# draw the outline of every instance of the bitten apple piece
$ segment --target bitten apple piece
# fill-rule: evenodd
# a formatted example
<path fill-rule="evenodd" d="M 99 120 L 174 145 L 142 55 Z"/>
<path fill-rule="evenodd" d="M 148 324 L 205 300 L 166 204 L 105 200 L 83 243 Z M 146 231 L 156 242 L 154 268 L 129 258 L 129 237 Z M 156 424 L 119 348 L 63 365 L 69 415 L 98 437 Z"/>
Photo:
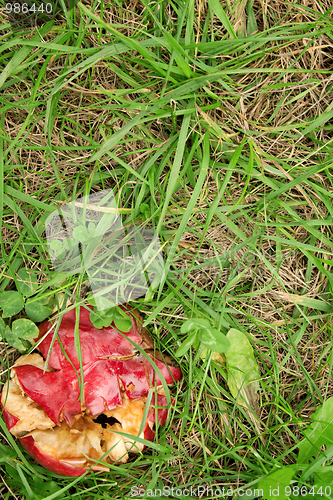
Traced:
<path fill-rule="evenodd" d="M 180 379 L 181 371 L 168 357 L 166 365 L 159 352 L 153 350 L 153 341 L 146 329 L 141 326 L 139 314 L 126 311 L 133 323 L 129 333 L 123 334 L 112 325 L 108 328 L 96 329 L 89 320 L 90 309 L 80 307 L 79 331 L 83 365 L 83 400 L 80 400 L 79 362 L 76 354 L 74 342 L 75 310 L 64 314 L 45 371 L 45 363 L 51 344 L 54 331 L 51 318 L 39 326 L 39 339 L 49 332 L 38 347 L 43 357 L 36 353 L 20 357 L 11 370 L 11 380 L 5 384 L 0 398 L 6 424 L 11 433 L 19 439 L 26 450 L 37 462 L 56 473 L 69 476 L 78 476 L 89 470 L 108 470 L 105 464 L 112 463 L 120 464 L 127 461 L 130 453 L 139 453 L 145 446 L 135 438 L 153 440 L 155 433 L 153 428 L 157 421 L 161 426 L 166 423 L 168 413 L 167 402 L 159 375 L 155 372 L 150 360 L 155 364 L 168 385 Z M 154 391 L 145 421 L 143 421 L 149 389 Z M 70 361 L 64 355 L 61 345 L 65 350 Z M 144 350 L 145 356 L 139 351 L 137 346 Z"/>

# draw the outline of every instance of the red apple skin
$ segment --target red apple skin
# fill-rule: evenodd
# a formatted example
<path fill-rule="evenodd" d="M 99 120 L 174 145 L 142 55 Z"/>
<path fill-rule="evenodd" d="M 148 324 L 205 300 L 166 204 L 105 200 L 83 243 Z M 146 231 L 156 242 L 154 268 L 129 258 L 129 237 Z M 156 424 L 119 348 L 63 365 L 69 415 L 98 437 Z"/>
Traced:
<path fill-rule="evenodd" d="M 148 441 L 153 441 L 153 440 L 155 436 L 155 432 L 152 430 L 148 424 L 147 422 L 143 431 L 143 438 Z M 143 449 L 146 447 L 145 444 Z"/>
<path fill-rule="evenodd" d="M 2 408 L 2 415 L 4 419 L 6 425 L 8 429 L 9 430 L 16 425 L 17 422 L 19 422 L 19 419 L 11 414 L 6 410 Z"/>
<path fill-rule="evenodd" d="M 35 461 L 44 467 L 53 472 L 59 475 L 70 477 L 76 477 L 82 475 L 87 471 L 83 467 L 82 469 L 62 463 L 60 461 L 45 455 L 41 453 L 39 449 L 35 446 L 35 442 L 32 436 L 26 436 L 28 437 L 20 438 L 19 440 L 26 451 Z M 15 426 L 19 419 L 8 412 L 7 410 L 3 409 L 3 417 L 5 421 L 6 425 L 9 430 L 14 426 Z"/>
<path fill-rule="evenodd" d="M 35 446 L 35 442 L 32 436 L 26 436 L 28 437 L 18 438 L 23 447 L 30 456 L 39 464 L 52 472 L 56 473 L 56 474 L 68 477 L 77 477 L 82 475 L 88 470 L 84 468 L 80 468 L 65 464 L 56 459 L 45 455 Z M 14 426 L 15 426 L 19 419 L 8 412 L 7 410 L 3 409 L 2 415 L 4 419 L 6 425 L 9 430 Z M 151 439 L 149 433 L 146 439 Z M 150 430 L 148 423 L 147 426 Z"/>
<path fill-rule="evenodd" d="M 19 439 L 23 447 L 30 456 L 39 464 L 52 472 L 56 473 L 56 474 L 68 477 L 77 477 L 82 475 L 88 470 L 85 468 L 80 468 L 63 463 L 58 460 L 44 454 L 38 449 L 32 436 L 28 436 Z M 3 409 L 3 415 L 6 425 L 9 430 L 20 420 L 8 412 L 7 410 Z M 148 441 L 152 441 L 154 439 L 155 433 L 146 422 L 143 432 L 143 438 Z M 149 421 L 155 421 L 154 417 L 152 414 L 153 410 L 151 410 L 148 417 Z M 161 424 L 165 423 L 161 417 Z"/>
<path fill-rule="evenodd" d="M 81 306 L 79 327 L 84 377 L 84 395 L 86 407 L 93 416 L 103 412 L 105 405 L 109 411 L 122 404 L 119 381 L 123 384 L 127 397 L 132 400 L 147 396 L 150 386 L 161 385 L 161 380 L 146 357 L 136 351 L 135 347 L 117 331 L 112 327 L 104 328 L 99 330 L 94 327 L 89 318 L 90 311 Z M 74 421 L 74 417 L 81 412 L 78 382 L 75 371 L 63 354 L 57 339 L 53 346 L 49 359 L 49 366 L 57 371 L 44 373 L 40 368 L 29 365 L 23 365 L 14 367 L 18 380 L 26 395 L 43 407 L 47 415 L 56 425 L 60 425 L 60 416 L 71 426 Z M 75 324 L 75 311 L 71 310 L 63 316 L 58 335 L 68 355 L 75 367 L 79 370 L 79 364 L 75 350 L 74 334 Z M 145 352 L 155 364 L 167 384 L 171 384 L 181 378 L 182 373 L 178 366 L 169 365 L 158 359 L 158 355 L 149 350 Z M 146 341 L 141 330 L 141 337 L 134 318 L 130 315 L 132 322 L 132 329 L 126 336 L 139 344 Z M 38 347 L 45 360 L 54 334 L 50 332 Z M 39 337 L 51 329 L 51 323 L 48 319 L 39 326 L 40 333 Z M 116 356 L 122 356 L 126 359 L 115 359 Z"/>
<path fill-rule="evenodd" d="M 75 477 L 83 475 L 87 470 L 86 468 L 79 468 L 65 464 L 55 459 L 45 455 L 41 453 L 39 449 L 35 445 L 34 438 L 31 436 L 20 439 L 21 444 L 29 455 L 38 463 L 49 470 L 59 475 L 70 477 Z M 146 424 L 143 433 L 144 440 L 151 441 L 154 439 L 155 433 L 148 424 Z M 9 414 L 11 418 L 13 416 Z"/>
<path fill-rule="evenodd" d="M 46 455 L 42 454 L 39 449 L 35 446 L 35 442 L 32 436 L 27 436 L 29 437 L 20 438 L 20 442 L 29 455 L 38 463 L 49 470 L 59 475 L 70 477 L 75 477 L 83 475 L 86 471 L 86 469 L 68 465 L 63 463 L 58 460 Z"/>
<path fill-rule="evenodd" d="M 87 468 L 80 468 L 63 463 L 58 460 L 44 454 L 38 449 L 32 436 L 28 436 L 19 439 L 23 447 L 30 456 L 38 463 L 52 472 L 56 474 L 68 477 L 77 477 L 82 475 L 86 472 L 91 473 Z M 156 399 L 156 403 L 159 408 L 157 410 L 157 418 L 159 425 L 163 425 L 166 423 L 168 411 L 167 406 L 167 401 L 166 397 L 158 394 Z M 155 407 L 148 412 L 147 421 L 143 430 L 143 438 L 148 441 L 153 441 L 156 432 L 150 428 L 148 422 L 155 423 Z M 3 409 L 3 416 L 6 425 L 9 430 L 16 425 L 19 420 L 5 409 Z M 172 404 L 175 402 L 172 398 Z M 155 397 L 154 400 L 153 405 L 155 402 Z"/>
<path fill-rule="evenodd" d="M 89 317 L 90 311 L 80 307 L 80 331 L 82 355 L 84 359 L 85 401 L 92 416 L 102 413 L 105 406 L 110 410 L 122 404 L 118 379 L 121 380 L 128 398 L 133 400 L 146 396 L 151 386 L 161 385 L 160 378 L 146 358 L 137 352 L 135 356 L 135 348 L 112 327 L 98 330 L 93 327 Z M 75 416 L 81 412 L 76 375 L 72 367 L 64 357 L 56 340 L 49 359 L 49 366 L 58 371 L 45 373 L 39 368 L 28 364 L 15 367 L 16 375 L 25 393 L 44 408 L 46 413 L 56 425 L 60 425 L 60 413 L 71 428 Z M 46 455 L 36 446 L 34 438 L 30 435 L 19 439 L 26 452 L 38 463 L 56 474 L 69 477 L 77 477 L 92 471 L 84 467 L 75 466 Z M 138 344 L 142 343 L 144 349 L 148 347 L 146 353 L 153 361 L 161 372 L 167 384 L 171 384 L 182 377 L 181 369 L 167 360 L 166 364 L 152 354 L 152 341 L 132 316 L 132 330 L 125 335 Z M 159 407 L 150 409 L 141 437 L 151 442 L 156 434 L 150 425 L 155 422 L 162 426 L 166 423 L 168 412 L 166 397 L 156 393 L 152 398 L 151 405 Z M 74 366 L 79 367 L 74 345 L 75 310 L 64 315 L 58 333 Z M 38 347 L 42 355 L 46 358 L 53 334 L 51 331 Z M 9 430 L 20 420 L 3 408 L 3 415 L 6 425 Z M 52 327 L 50 320 L 46 320 L 39 327 L 39 339 Z M 134 356 L 126 361 L 114 359 L 114 355 L 119 356 Z M 171 399 L 173 405 L 175 400 Z"/>
<path fill-rule="evenodd" d="M 167 418 L 168 414 L 167 399 L 164 395 L 157 394 L 156 401 L 156 406 L 158 407 L 157 412 L 157 420 L 159 425 L 165 425 Z M 147 418 L 148 422 L 156 423 L 156 412 L 155 408 L 152 408 L 149 412 Z M 153 395 L 151 403 L 153 405 L 155 405 L 155 396 Z M 175 399 L 171 398 L 171 404 L 174 405 L 174 400 Z"/>

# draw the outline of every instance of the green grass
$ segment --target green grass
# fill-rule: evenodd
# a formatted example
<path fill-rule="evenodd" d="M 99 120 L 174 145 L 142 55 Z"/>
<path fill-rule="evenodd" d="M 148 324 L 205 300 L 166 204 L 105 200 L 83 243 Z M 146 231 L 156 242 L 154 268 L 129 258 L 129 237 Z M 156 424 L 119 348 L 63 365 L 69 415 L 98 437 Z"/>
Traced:
<path fill-rule="evenodd" d="M 37 300 L 61 290 L 79 299 L 85 292 L 86 277 L 75 274 L 65 279 L 51 268 L 44 231 L 46 217 L 60 205 L 88 193 L 113 188 L 125 224 L 146 223 L 157 231 L 163 246 L 166 274 L 156 291 L 131 303 L 140 311 L 160 350 L 173 356 L 188 334 L 181 334 L 181 325 L 190 317 L 204 318 L 225 334 L 233 327 L 243 332 L 251 342 L 260 371 L 259 422 L 229 393 L 225 363 L 214 362 L 210 353 L 203 361 L 198 345 L 179 358 L 184 378 L 172 391 L 177 403 L 168 428 L 159 430 L 158 440 L 141 455 L 123 466 L 110 466 L 110 473 L 98 473 L 78 479 L 61 478 L 34 464 L 2 424 L 1 473 L 3 498 L 67 498 L 102 499 L 129 498 L 136 489 L 208 486 L 257 489 L 260 485 L 293 484 L 333 484 L 330 461 L 333 455 L 331 426 L 324 432 L 327 458 L 320 457 L 308 473 L 308 464 L 297 463 L 298 445 L 314 411 L 333 395 L 331 377 L 332 366 L 333 162 L 332 10 L 330 2 L 250 2 L 186 1 L 149 3 L 143 0 L 136 3 L 124 2 L 78 3 L 77 7 L 36 29 L 12 31 L 2 8 L 0 19 L 1 48 L 0 193 L 1 252 L 0 291 L 17 289 L 20 268 L 37 273 Z M 2 342 L 2 382 L 17 352 Z"/>

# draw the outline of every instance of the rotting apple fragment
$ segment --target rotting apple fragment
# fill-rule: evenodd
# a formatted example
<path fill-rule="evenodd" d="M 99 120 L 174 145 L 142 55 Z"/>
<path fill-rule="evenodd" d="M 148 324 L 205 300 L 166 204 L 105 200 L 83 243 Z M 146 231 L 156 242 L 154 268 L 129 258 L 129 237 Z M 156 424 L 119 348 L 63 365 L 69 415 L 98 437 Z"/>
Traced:
<path fill-rule="evenodd" d="M 3 386 L 1 400 L 4 418 L 9 431 L 19 439 L 26 450 L 37 462 L 55 473 L 68 476 L 79 476 L 87 470 L 110 470 L 101 463 L 126 463 L 130 453 L 139 453 L 145 446 L 136 440 L 142 427 L 140 438 L 151 441 L 155 436 L 154 427 L 157 418 L 159 425 L 165 425 L 168 413 L 167 402 L 160 378 L 144 355 L 135 346 L 140 346 L 153 361 L 162 374 L 167 384 L 171 384 L 181 378 L 181 369 L 166 355 L 166 365 L 158 351 L 154 351 L 153 341 L 146 329 L 142 327 L 137 311 L 126 311 L 132 322 L 132 329 L 123 336 L 112 326 L 96 330 L 89 318 L 90 310 L 84 307 L 80 307 L 79 329 L 84 379 L 84 401 L 80 400 L 80 385 L 74 368 L 80 373 L 80 364 L 76 353 L 74 341 L 75 309 L 64 314 L 58 331 L 58 335 L 70 361 L 66 358 L 57 339 L 52 348 L 45 373 L 44 367 L 54 334 L 52 318 L 39 325 L 39 340 L 47 333 L 38 347 L 41 355 L 37 353 L 21 356 L 11 370 L 11 380 Z M 142 425 L 148 392 L 152 388 L 154 392 L 146 420 Z M 124 437 L 117 432 L 126 433 L 134 438 Z"/>

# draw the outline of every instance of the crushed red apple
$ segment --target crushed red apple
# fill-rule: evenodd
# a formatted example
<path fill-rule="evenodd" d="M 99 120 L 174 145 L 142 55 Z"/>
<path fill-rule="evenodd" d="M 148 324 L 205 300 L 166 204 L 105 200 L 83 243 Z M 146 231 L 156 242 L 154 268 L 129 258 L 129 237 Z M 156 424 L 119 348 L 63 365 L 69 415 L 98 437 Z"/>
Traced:
<path fill-rule="evenodd" d="M 80 307 L 79 332 L 84 385 L 83 398 L 80 398 L 80 384 L 77 376 L 80 372 L 80 365 L 76 352 L 74 336 L 75 322 L 75 309 L 64 314 L 58 332 L 60 343 L 57 337 L 52 347 L 45 373 L 44 367 L 54 334 L 53 326 L 57 323 L 51 319 L 44 322 L 39 326 L 39 339 L 47 334 L 38 347 L 41 355 L 37 353 L 21 356 L 11 370 L 11 380 L 3 386 L 1 403 L 6 424 L 11 433 L 19 438 L 26 451 L 40 464 L 56 473 L 71 476 L 81 475 L 87 470 L 109 470 L 103 463 L 126 463 L 130 453 L 137 453 L 145 447 L 136 437 L 148 440 L 153 440 L 156 419 L 161 426 L 166 423 L 168 411 L 167 402 L 160 378 L 147 358 L 137 349 L 138 345 L 159 369 L 168 385 L 181 378 L 181 371 L 169 358 L 164 362 L 160 354 L 154 350 L 153 340 L 140 322 L 141 318 L 135 311 L 127 312 L 132 321 L 132 329 L 124 336 L 112 325 L 106 328 L 96 329 L 89 319 L 90 309 Z M 148 393 L 151 388 L 153 392 L 145 423 L 143 419 Z M 131 436 L 120 435 L 119 431 Z"/>

